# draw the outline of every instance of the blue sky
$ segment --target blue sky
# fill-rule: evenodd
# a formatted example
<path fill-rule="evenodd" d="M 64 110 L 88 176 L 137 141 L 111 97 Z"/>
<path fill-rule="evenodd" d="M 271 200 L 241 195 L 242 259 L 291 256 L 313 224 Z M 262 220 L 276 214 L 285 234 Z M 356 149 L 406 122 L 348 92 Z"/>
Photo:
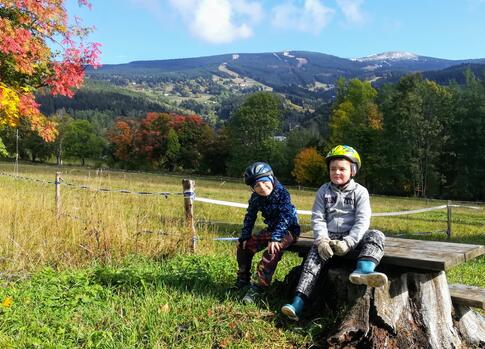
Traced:
<path fill-rule="evenodd" d="M 91 0 L 93 9 L 79 8 L 76 0 L 66 0 L 68 15 L 81 17 L 85 26 L 95 26 L 95 31 L 89 36 L 89 40 L 102 43 L 102 64 L 126 63 L 131 61 L 195 57 L 228 53 L 271 52 L 289 50 L 302 50 L 320 52 L 348 58 L 361 57 L 388 51 L 409 51 L 420 55 L 451 59 L 485 58 L 485 0 L 279 0 Z"/>

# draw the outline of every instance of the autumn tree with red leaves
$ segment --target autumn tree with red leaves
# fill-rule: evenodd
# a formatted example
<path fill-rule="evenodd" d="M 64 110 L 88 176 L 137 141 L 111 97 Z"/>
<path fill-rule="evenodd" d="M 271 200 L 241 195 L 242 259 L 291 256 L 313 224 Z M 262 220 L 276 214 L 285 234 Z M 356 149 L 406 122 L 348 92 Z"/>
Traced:
<path fill-rule="evenodd" d="M 208 144 L 212 143 L 215 136 L 214 131 L 197 115 L 185 115 L 151 112 L 141 121 L 131 120 L 118 120 L 113 128 L 108 132 L 107 136 L 110 142 L 115 161 L 119 161 L 123 167 L 132 168 L 144 167 L 149 169 L 162 168 L 173 169 L 177 166 L 181 166 L 186 169 L 195 169 L 199 167 Z"/>
<path fill-rule="evenodd" d="M 34 92 L 41 87 L 49 87 L 53 95 L 57 94 L 72 97 L 75 89 L 81 87 L 84 79 L 84 68 L 89 65 L 95 67 L 99 66 L 99 43 L 85 43 L 84 38 L 92 29 L 81 27 L 78 18 L 75 25 L 69 25 L 67 13 L 64 4 L 64 0 L 0 0 L 0 127 L 17 127 L 23 119 L 46 141 L 53 141 L 56 136 L 55 124 L 39 112 L 39 105 L 35 102 Z M 90 7 L 88 0 L 78 0 L 78 4 Z"/>

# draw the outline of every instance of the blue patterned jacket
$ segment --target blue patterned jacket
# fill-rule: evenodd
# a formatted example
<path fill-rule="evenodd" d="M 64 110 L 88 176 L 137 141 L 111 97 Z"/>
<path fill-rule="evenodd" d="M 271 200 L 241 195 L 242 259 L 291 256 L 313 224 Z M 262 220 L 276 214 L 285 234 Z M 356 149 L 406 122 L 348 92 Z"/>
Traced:
<path fill-rule="evenodd" d="M 264 223 L 268 225 L 268 229 L 272 234 L 272 241 L 281 241 L 289 230 L 295 239 L 300 235 L 300 228 L 296 208 L 291 202 L 290 194 L 282 184 L 275 180 L 274 188 L 270 195 L 266 197 L 253 193 L 249 199 L 247 211 L 245 216 L 240 240 L 246 240 L 250 238 L 258 212 L 260 211 L 264 219 Z"/>

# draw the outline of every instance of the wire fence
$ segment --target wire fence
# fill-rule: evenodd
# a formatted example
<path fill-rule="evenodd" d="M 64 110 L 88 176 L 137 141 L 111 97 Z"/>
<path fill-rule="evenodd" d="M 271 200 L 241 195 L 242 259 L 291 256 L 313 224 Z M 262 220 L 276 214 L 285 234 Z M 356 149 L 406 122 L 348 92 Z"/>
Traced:
<path fill-rule="evenodd" d="M 160 192 L 136 191 L 126 189 L 98 188 L 91 186 L 80 184 L 65 182 L 60 175 L 60 171 L 56 173 L 56 181 L 51 181 L 12 174 L 4 172 L 0 172 L 0 176 L 7 176 L 15 179 L 51 185 L 54 184 L 56 188 L 56 217 L 67 216 L 74 219 L 80 219 L 79 217 L 70 215 L 61 211 L 61 202 L 60 187 L 64 186 L 69 188 L 86 190 L 96 192 L 112 193 L 129 194 L 143 196 L 161 196 L 167 198 L 171 196 L 183 197 L 186 223 L 192 233 L 192 238 L 193 250 L 197 241 L 201 238 L 196 235 L 195 223 L 201 223 L 196 221 L 194 217 L 193 202 L 199 202 L 209 204 L 247 209 L 248 204 L 234 202 L 201 197 L 197 197 L 195 191 L 195 182 L 192 180 L 182 179 L 182 186 L 183 190 L 180 192 L 158 191 Z M 449 201 L 444 205 L 439 205 L 431 207 L 404 211 L 371 213 L 373 217 L 388 217 L 417 214 L 426 212 L 447 209 L 447 235 L 450 239 L 452 232 L 452 208 L 465 208 L 477 210 L 482 208 L 469 205 L 453 204 Z M 213 240 L 222 241 L 233 241 L 238 239 L 233 237 L 217 237 Z M 312 211 L 308 210 L 297 210 L 297 213 L 303 215 L 312 215 Z M 204 223 L 210 224 L 215 223 L 208 221 Z"/>
<path fill-rule="evenodd" d="M 6 172 L 0 172 L 0 175 L 28 181 L 46 184 L 51 184 L 62 185 L 68 187 L 87 190 L 95 192 L 109 192 L 118 193 L 139 195 L 146 196 L 148 195 L 161 196 L 168 198 L 168 196 L 183 196 L 188 194 L 181 192 L 157 192 L 137 191 L 133 191 L 125 189 L 97 188 L 91 186 L 65 182 L 61 177 L 57 180 L 53 181 L 44 180 L 28 177 L 5 173 Z"/>

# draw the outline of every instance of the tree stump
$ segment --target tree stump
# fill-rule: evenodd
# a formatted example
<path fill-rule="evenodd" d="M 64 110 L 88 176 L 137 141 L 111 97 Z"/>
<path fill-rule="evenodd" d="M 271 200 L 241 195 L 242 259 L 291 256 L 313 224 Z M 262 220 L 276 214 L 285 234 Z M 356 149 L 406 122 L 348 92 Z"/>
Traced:
<path fill-rule="evenodd" d="M 379 268 L 389 276 L 389 283 L 383 287 L 375 288 L 352 284 L 347 280 L 354 265 L 338 259 L 338 265 L 334 262 L 325 268 L 303 313 L 304 320 L 319 317 L 328 318 L 328 325 L 322 332 L 320 342 L 315 343 L 316 347 L 327 348 L 432 348 L 440 349 L 455 348 L 485 348 L 485 318 L 467 307 L 452 305 L 445 272 L 425 272 L 394 267 Z M 292 270 L 285 279 L 285 288 L 292 293 L 299 279 L 301 266 Z"/>

